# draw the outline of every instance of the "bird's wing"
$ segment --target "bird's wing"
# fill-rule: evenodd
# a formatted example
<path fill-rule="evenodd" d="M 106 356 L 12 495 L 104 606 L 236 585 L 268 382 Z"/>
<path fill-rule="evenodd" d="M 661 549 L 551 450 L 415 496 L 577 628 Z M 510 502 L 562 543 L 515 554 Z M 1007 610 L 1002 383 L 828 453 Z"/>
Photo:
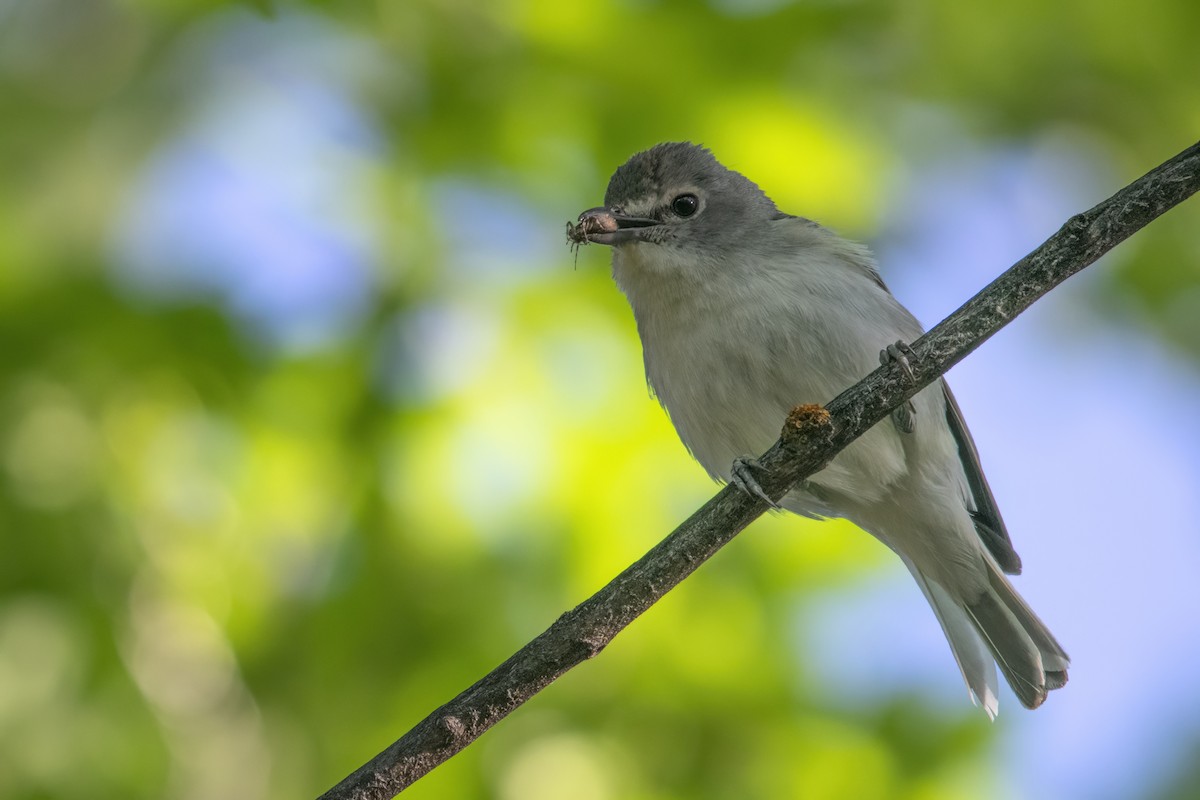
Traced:
<path fill-rule="evenodd" d="M 970 512 L 979 536 L 1002 570 L 1009 574 L 1019 574 L 1021 570 L 1021 561 L 1012 544 L 1006 528 L 982 469 L 976 447 L 964 421 L 962 413 L 947 383 L 943 379 L 942 386 L 946 403 L 946 419 L 958 449 L 960 460 L 974 507 Z"/>
<path fill-rule="evenodd" d="M 812 220 L 778 211 L 775 220 L 786 220 L 793 226 L 792 230 L 804 231 L 803 236 L 819 235 L 824 238 L 842 258 L 844 263 L 866 276 L 869 280 L 889 294 L 890 293 L 880 274 L 875 260 L 869 249 L 864 245 L 838 236 L 831 230 Z"/>

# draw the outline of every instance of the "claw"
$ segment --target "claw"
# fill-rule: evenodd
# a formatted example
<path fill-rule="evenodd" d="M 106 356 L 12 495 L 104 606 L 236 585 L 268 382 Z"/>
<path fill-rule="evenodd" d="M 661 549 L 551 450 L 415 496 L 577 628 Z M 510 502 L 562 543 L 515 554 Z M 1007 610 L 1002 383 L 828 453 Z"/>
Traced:
<path fill-rule="evenodd" d="M 914 355 L 912 348 L 906 342 L 899 340 L 880 351 L 880 361 L 882 365 L 886 366 L 894 362 L 898 364 L 910 381 L 916 379 L 908 356 Z M 892 413 L 893 424 L 901 433 L 910 434 L 915 430 L 915 407 L 910 401 L 894 409 Z"/>
<path fill-rule="evenodd" d="M 897 363 L 911 381 L 915 379 L 914 373 L 909 358 L 915 354 L 910 345 L 901 340 L 899 340 L 880 351 L 880 363 L 885 366 L 893 362 Z"/>
<path fill-rule="evenodd" d="M 915 429 L 915 407 L 913 403 L 909 401 L 894 409 L 891 415 L 894 424 L 897 430 L 905 434 L 911 434 Z"/>
<path fill-rule="evenodd" d="M 740 456 L 734 459 L 731 469 L 731 483 L 744 492 L 765 501 L 772 509 L 780 510 L 780 506 L 765 492 L 753 474 L 754 470 L 765 471 L 765 467 L 761 463 L 751 456 Z"/>

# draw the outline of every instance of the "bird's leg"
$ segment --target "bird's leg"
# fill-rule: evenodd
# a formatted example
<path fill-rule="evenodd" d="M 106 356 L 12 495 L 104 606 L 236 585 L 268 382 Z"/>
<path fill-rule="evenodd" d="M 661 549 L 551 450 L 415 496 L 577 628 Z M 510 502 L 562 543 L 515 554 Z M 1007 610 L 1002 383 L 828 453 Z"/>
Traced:
<path fill-rule="evenodd" d="M 914 374 L 909 359 L 913 354 L 912 348 L 905 341 L 897 341 L 880 351 L 880 361 L 883 366 L 894 362 L 898 364 L 910 380 L 914 380 Z M 893 410 L 892 419 L 895 426 L 900 433 L 911 434 L 915 429 L 915 406 L 910 400 Z"/>
<path fill-rule="evenodd" d="M 753 474 L 754 470 L 763 471 L 767 470 L 756 458 L 747 455 L 735 458 L 731 468 L 731 483 L 745 493 L 763 500 L 772 508 L 777 510 L 781 507 L 765 492 Z"/>

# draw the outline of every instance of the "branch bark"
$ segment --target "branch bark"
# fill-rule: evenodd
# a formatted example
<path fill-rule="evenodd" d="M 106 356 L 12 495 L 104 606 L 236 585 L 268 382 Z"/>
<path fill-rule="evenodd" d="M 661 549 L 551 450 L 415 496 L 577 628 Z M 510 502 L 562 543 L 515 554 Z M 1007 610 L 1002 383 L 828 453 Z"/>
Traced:
<path fill-rule="evenodd" d="M 824 407 L 806 406 L 795 409 L 785 424 L 780 440 L 760 459 L 767 470 L 760 483 L 771 497 L 779 499 L 799 481 L 819 471 L 844 447 L 971 352 L 1048 291 L 1092 263 L 1141 228 L 1200 189 L 1200 146 L 1198 142 L 1088 211 L 1071 218 L 1060 230 L 912 345 L 913 381 L 906 378 L 897 364 L 881 367 Z M 467 746 L 492 726 L 574 666 L 597 655 L 621 631 L 766 510 L 765 502 L 727 486 L 644 556 L 586 601 L 567 613 L 493 671 L 421 721 L 413 729 L 323 795 L 319 800 L 382 800 L 392 797 Z"/>

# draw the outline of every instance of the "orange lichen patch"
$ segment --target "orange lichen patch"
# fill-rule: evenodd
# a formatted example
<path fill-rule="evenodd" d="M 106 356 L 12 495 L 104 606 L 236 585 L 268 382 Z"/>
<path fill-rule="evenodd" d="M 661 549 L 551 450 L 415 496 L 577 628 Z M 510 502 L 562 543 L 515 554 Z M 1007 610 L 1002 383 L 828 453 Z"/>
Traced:
<path fill-rule="evenodd" d="M 818 404 L 802 404 L 794 407 L 789 414 L 786 421 L 781 435 L 786 444 L 794 441 L 799 437 L 808 436 L 828 427 L 831 422 L 830 414 L 824 407 Z"/>

